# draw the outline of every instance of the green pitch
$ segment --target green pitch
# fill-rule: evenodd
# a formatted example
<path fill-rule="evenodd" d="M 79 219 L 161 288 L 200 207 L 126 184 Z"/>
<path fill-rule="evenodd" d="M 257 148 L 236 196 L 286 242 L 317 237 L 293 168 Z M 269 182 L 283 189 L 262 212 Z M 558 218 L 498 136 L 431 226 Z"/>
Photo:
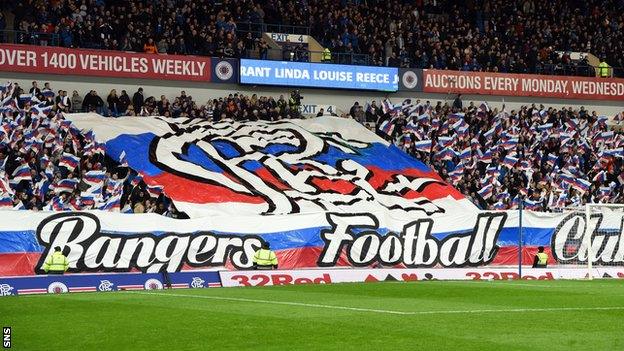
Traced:
<path fill-rule="evenodd" d="M 378 283 L 236 288 L 185 289 L 149 292 L 78 293 L 59 295 L 0 297 L 0 325 L 12 327 L 12 349 L 19 350 L 338 350 L 589 350 L 624 350 L 624 281 L 612 280 L 589 281 L 528 281 Z M 64 322 L 61 331 L 50 323 Z"/>

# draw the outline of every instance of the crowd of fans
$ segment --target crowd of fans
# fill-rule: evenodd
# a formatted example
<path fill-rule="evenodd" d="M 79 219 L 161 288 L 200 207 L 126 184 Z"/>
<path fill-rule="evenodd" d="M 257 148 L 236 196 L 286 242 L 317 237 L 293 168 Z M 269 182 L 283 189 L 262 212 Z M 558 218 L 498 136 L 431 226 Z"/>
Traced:
<path fill-rule="evenodd" d="M 585 203 L 624 203 L 624 135 L 607 127 L 610 118 L 582 108 L 575 110 L 571 108 L 554 109 L 542 106 L 522 106 L 519 110 L 491 109 L 485 102 L 476 107 L 472 102 L 465 107 L 459 95 L 451 105 L 407 100 L 395 106 L 386 100 L 379 104 L 373 101 L 364 108 L 357 103 L 351 110 L 362 121 L 373 122 L 378 134 L 432 167 L 444 179 L 453 185 L 481 208 L 501 210 L 518 208 L 522 200 L 526 209 L 547 211 L 568 207 L 578 207 Z M 620 113 L 611 119 L 619 124 L 624 116 Z"/>
<path fill-rule="evenodd" d="M 11 5 L 15 16 L 14 29 L 31 33 L 57 34 L 61 46 L 129 51 L 174 54 L 185 54 L 234 57 L 238 55 L 239 44 L 246 45 L 243 38 L 239 40 L 236 34 L 236 21 L 249 20 L 249 11 L 254 5 L 250 2 L 241 3 L 229 1 L 224 1 L 219 4 L 209 0 L 165 0 L 145 2 L 140 1 L 94 0 L 73 1 L 59 0 L 48 3 L 34 0 L 20 0 Z M 47 41 L 49 36 L 41 35 Z"/>
<path fill-rule="evenodd" d="M 156 213 L 175 218 L 185 218 L 186 214 L 178 212 L 159 186 L 146 184 L 141 175 L 129 168 L 123 152 L 119 160 L 112 160 L 106 153 L 106 145 L 97 142 L 92 132 L 83 133 L 62 116 L 73 109 L 71 100 L 65 91 L 53 92 L 47 83 L 41 89 L 34 81 L 31 88 L 23 88 L 13 82 L 0 87 L 0 209 L 52 210 L 56 211 L 96 209 L 129 213 Z"/>
<path fill-rule="evenodd" d="M 624 134 L 609 129 L 607 117 L 581 108 L 577 110 L 570 108 L 555 109 L 542 106 L 524 106 L 517 110 L 490 109 L 487 103 L 464 105 L 459 95 L 452 104 L 408 99 L 397 105 L 387 100 L 362 104 L 357 103 L 341 117 L 356 119 L 405 151 L 424 162 L 481 208 L 502 210 L 517 208 L 522 200 L 526 208 L 545 211 L 567 207 L 578 207 L 585 203 L 624 203 Z M 158 187 L 146 184 L 140 175 L 128 167 L 124 157 L 114 161 L 105 152 L 105 145 L 98 143 L 92 132 L 82 133 L 62 117 L 65 112 L 93 111 L 110 116 L 147 116 L 151 115 L 198 118 L 215 121 L 226 119 L 241 121 L 265 120 L 269 121 L 301 117 L 299 110 L 301 99 L 298 91 L 293 91 L 287 99 L 282 95 L 278 98 L 253 95 L 234 94 L 199 105 L 184 91 L 170 103 L 164 94 L 158 101 L 153 97 L 145 97 L 142 87 L 130 96 L 123 90 L 118 98 L 114 89 L 104 100 L 93 90 L 82 96 L 75 90 L 70 98 L 64 90 L 52 91 L 48 83 L 41 87 L 34 81 L 32 86 L 25 89 L 13 83 L 0 88 L 1 109 L 0 134 L 0 207 L 39 210 L 90 209 L 121 210 L 125 212 L 154 212 L 180 218 L 186 215 L 179 213 Z M 619 124 L 624 118 L 621 112 L 612 119 Z"/>
<path fill-rule="evenodd" d="M 405 2 L 395 1 L 371 2 L 341 6 L 326 6 L 329 0 L 312 1 L 310 17 L 312 34 L 325 45 L 338 52 L 368 53 L 375 64 L 384 65 L 459 70 L 528 73 L 538 72 L 589 75 L 588 67 L 578 67 L 588 62 L 574 62 L 568 54 L 560 55 L 556 51 L 571 52 L 590 52 L 608 62 L 611 66 L 624 67 L 624 3 L 620 1 L 563 1 L 514 0 L 454 1 L 450 0 Z"/>
<path fill-rule="evenodd" d="M 83 95 L 74 90 L 69 100 L 71 112 L 95 112 L 108 117 L 135 116 L 154 116 L 199 118 L 217 121 L 227 118 L 234 120 L 275 120 L 300 117 L 301 96 L 297 90 L 293 91 L 289 96 L 280 95 L 279 98 L 260 96 L 256 94 L 248 95 L 236 93 L 216 99 L 211 99 L 204 103 L 199 103 L 184 91 L 170 101 L 164 94 L 159 97 L 145 95 L 143 88 L 138 88 L 131 96 L 123 89 L 119 95 L 116 89 L 111 90 L 107 96 L 101 97 L 94 89 Z M 59 91 L 59 95 L 67 95 L 67 92 Z M 33 82 L 34 87 L 38 82 Z"/>
<path fill-rule="evenodd" d="M 246 32 L 238 34 L 238 24 L 259 23 L 308 26 L 311 35 L 331 50 L 341 63 L 348 63 L 349 54 L 368 54 L 367 64 L 458 70 L 579 75 L 590 75 L 594 73 L 587 60 L 572 60 L 567 52 L 590 52 L 614 67 L 624 67 L 624 4 L 621 0 L 553 1 L 522 0 L 506 1 L 501 0 L 461 1 L 452 0 L 382 1 L 309 0 L 305 1 L 247 0 L 243 1 L 177 0 L 136 1 L 108 0 L 56 0 L 49 3 L 33 0 L 18 0 L 10 4 L 15 15 L 14 29 L 30 33 L 56 34 L 62 46 L 159 53 L 243 57 L 253 52 L 264 59 L 269 45 L 260 40 L 257 33 Z M 48 45 L 49 36 L 43 34 L 37 39 Z M 23 37 L 24 42 L 32 41 L 32 37 Z M 617 68 L 616 75 L 623 73 Z"/>

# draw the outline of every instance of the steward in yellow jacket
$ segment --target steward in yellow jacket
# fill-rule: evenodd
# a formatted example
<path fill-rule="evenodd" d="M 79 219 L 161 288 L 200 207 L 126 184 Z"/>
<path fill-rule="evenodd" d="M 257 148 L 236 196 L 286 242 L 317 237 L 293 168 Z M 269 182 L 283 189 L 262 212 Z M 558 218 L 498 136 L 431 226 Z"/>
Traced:
<path fill-rule="evenodd" d="M 63 255 L 62 251 L 60 247 L 55 247 L 55 252 L 47 258 L 43 266 L 44 271 L 49 274 L 63 274 L 67 271 L 69 264 L 67 257 Z"/>
<path fill-rule="evenodd" d="M 274 252 L 270 248 L 269 244 L 265 242 L 260 249 L 255 252 L 253 259 L 253 265 L 255 269 L 262 270 L 269 270 L 278 268 L 278 261 L 276 256 Z"/>

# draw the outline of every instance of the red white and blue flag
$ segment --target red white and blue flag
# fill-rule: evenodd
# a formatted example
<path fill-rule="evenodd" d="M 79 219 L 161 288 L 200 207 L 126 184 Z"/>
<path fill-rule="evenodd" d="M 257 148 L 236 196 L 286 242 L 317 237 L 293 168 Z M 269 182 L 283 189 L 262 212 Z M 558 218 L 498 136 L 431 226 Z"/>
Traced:
<path fill-rule="evenodd" d="M 12 209 L 13 207 L 13 202 L 12 197 L 8 196 L 0 196 L 0 208 L 3 209 Z"/>
<path fill-rule="evenodd" d="M 504 166 L 508 167 L 509 168 L 513 168 L 518 163 L 519 159 L 515 157 L 508 155 L 504 158 L 503 162 Z"/>
<path fill-rule="evenodd" d="M 64 180 L 60 180 L 57 184 L 53 185 L 53 189 L 55 193 L 59 194 L 63 192 L 66 192 L 71 193 L 75 190 L 78 185 L 79 181 L 76 179 L 62 179 Z"/>
<path fill-rule="evenodd" d="M 32 181 L 31 170 L 31 169 L 28 163 L 23 163 L 15 169 L 12 175 L 12 180 L 17 183 L 18 182 L 25 180 L 30 181 Z"/>
<path fill-rule="evenodd" d="M 479 190 L 478 191 L 477 193 L 485 200 L 489 199 L 493 194 L 493 186 L 492 184 L 488 184 Z"/>
<path fill-rule="evenodd" d="M 113 212 L 119 212 L 121 208 L 121 194 L 117 194 L 112 196 L 100 207 L 100 210 L 108 211 Z"/>
<path fill-rule="evenodd" d="M 80 163 L 80 158 L 69 153 L 64 152 L 66 153 L 63 153 L 58 165 L 66 168 L 70 171 L 72 171 L 78 167 Z"/>
<path fill-rule="evenodd" d="M 414 146 L 417 151 L 424 152 L 428 153 L 431 152 L 432 141 L 430 140 L 421 140 L 423 141 L 418 141 L 414 143 Z"/>
<path fill-rule="evenodd" d="M 157 198 L 161 195 L 163 191 L 163 187 L 161 186 L 157 186 L 147 185 L 147 191 L 151 198 Z"/>

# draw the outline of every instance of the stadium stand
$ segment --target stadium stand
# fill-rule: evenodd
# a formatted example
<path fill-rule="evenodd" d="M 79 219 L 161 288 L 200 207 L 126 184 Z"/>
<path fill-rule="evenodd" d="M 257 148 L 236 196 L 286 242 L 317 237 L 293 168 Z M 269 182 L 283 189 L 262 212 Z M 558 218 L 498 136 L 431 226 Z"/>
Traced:
<path fill-rule="evenodd" d="M 57 95 L 47 87 L 40 89 L 34 84 L 28 93 L 17 85 L 9 83 L 1 88 L 2 112 L 0 135 L 0 209 L 52 210 L 57 211 L 95 209 L 140 213 L 156 213 L 176 218 L 184 217 L 162 193 L 162 187 L 144 184 L 141 175 L 130 169 L 125 159 L 113 160 L 105 155 L 105 145 L 97 142 L 92 132 L 82 133 L 62 116 L 71 109 L 71 102 L 65 91 L 59 91 Z"/>
<path fill-rule="evenodd" d="M 587 62 L 573 62 L 567 52 L 591 52 L 596 56 L 604 58 L 613 66 L 622 67 L 622 26 L 624 22 L 621 1 L 551 1 L 543 2 L 531 0 L 505 1 L 417 1 L 413 2 L 383 1 L 338 7 L 326 6 L 330 1 L 320 1 L 311 6 L 312 32 L 323 44 L 339 52 L 351 50 L 356 53 L 368 53 L 376 65 L 479 71 L 589 75 Z"/>
<path fill-rule="evenodd" d="M 396 105 L 387 100 L 355 105 L 341 117 L 352 118 L 366 125 L 379 135 L 435 169 L 443 179 L 451 183 L 480 208 L 501 210 L 517 208 L 521 196 L 525 198 L 524 205 L 531 210 L 550 211 L 569 206 L 577 207 L 588 202 L 612 203 L 624 200 L 624 174 L 622 170 L 624 135 L 608 127 L 609 118 L 588 110 L 559 109 L 532 105 L 509 111 L 492 109 L 485 103 L 464 106 L 456 101 L 451 105 L 440 101 L 434 104 L 408 99 Z M 7 208 L 46 209 L 79 209 L 98 208 L 129 212 L 155 212 L 176 217 L 181 216 L 158 187 L 149 186 L 121 160 L 114 160 L 104 155 L 105 146 L 96 142 L 93 133 L 83 133 L 62 118 L 66 112 L 97 112 L 105 116 L 137 116 L 161 116 L 199 118 L 215 121 L 226 119 L 239 121 L 276 120 L 293 117 L 294 110 L 283 95 L 278 98 L 235 93 L 200 105 L 183 91 L 171 103 L 163 94 L 158 101 L 152 96 L 145 97 L 141 87 L 130 97 L 124 90 L 118 98 L 114 88 L 105 100 L 92 90 L 83 97 L 76 91 L 69 97 L 65 91 L 52 92 L 47 82 L 42 89 L 34 81 L 28 92 L 14 83 L 2 87 L 2 147 L 0 151 L 4 171 L 1 184 L 4 195 L 0 204 Z M 621 113 L 612 118 L 618 125 L 622 119 Z"/>
<path fill-rule="evenodd" d="M 361 111 L 365 110 L 366 121 L 375 121 L 378 134 L 393 142 L 407 152 L 430 165 L 444 179 L 453 184 L 477 205 L 484 209 L 517 209 L 521 196 L 527 209 L 549 211 L 569 206 L 578 207 L 585 203 L 617 203 L 624 200 L 622 164 L 624 136 L 618 131 L 611 130 L 608 125 L 609 118 L 583 109 L 563 108 L 559 110 L 535 104 L 511 111 L 492 109 L 485 102 L 477 106 L 472 102 L 466 107 L 460 108 L 439 102 L 435 106 L 425 102 L 407 100 L 396 106 L 385 101 L 380 105 L 373 102 L 364 107 L 352 108 L 351 114 L 362 115 Z M 622 119 L 622 112 L 612 118 L 618 126 Z"/>
<path fill-rule="evenodd" d="M 623 46 L 624 4 L 620 1 L 537 1 L 533 0 L 468 2 L 446 0 L 431 2 L 368 1 L 363 3 L 356 1 L 314 0 L 306 2 L 261 0 L 257 1 L 215 3 L 205 0 L 157 1 L 150 3 L 104 0 L 78 3 L 63 0 L 54 2 L 48 7 L 32 0 L 21 0 L 10 3 L 13 20 L 12 29 L 17 31 L 12 42 L 141 52 L 236 57 L 283 58 L 285 53 L 293 53 L 293 60 L 308 60 L 307 49 L 300 45 L 284 45 L 277 56 L 268 55 L 268 43 L 251 31 L 265 31 L 271 24 L 305 26 L 311 35 L 332 52 L 333 62 L 340 63 L 476 71 L 578 75 L 596 75 L 597 60 L 605 60 L 613 68 L 609 75 L 622 76 L 624 64 Z M 0 31 L 11 26 L 0 16 Z M 0 39 L 8 40 L 9 36 L 3 34 Z"/>

